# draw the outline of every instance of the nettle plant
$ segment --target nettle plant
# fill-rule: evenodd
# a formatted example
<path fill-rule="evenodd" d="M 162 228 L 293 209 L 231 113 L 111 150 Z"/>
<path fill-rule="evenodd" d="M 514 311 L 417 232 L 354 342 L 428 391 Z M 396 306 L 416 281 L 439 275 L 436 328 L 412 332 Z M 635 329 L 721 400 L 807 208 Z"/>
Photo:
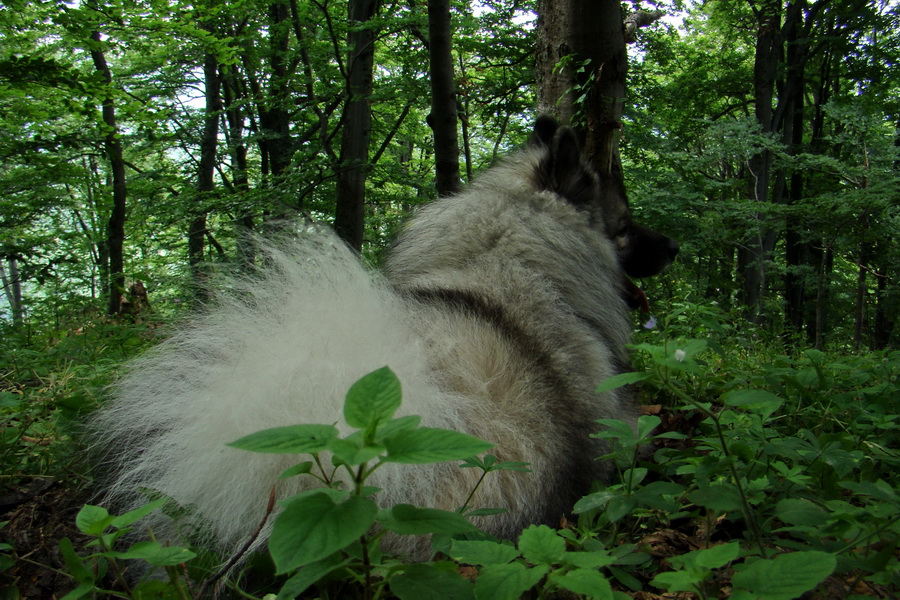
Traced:
<path fill-rule="evenodd" d="M 376 598 L 392 595 L 403 600 L 490 598 L 494 600 L 514 600 L 535 587 L 541 596 L 561 590 L 597 599 L 628 598 L 625 594 L 613 592 L 609 581 L 599 568 L 634 562 L 625 558 L 635 547 L 605 548 L 589 535 L 580 538 L 575 531 L 557 531 L 546 526 L 532 526 L 522 531 L 517 544 L 501 541 L 479 531 L 467 518 L 503 512 L 491 508 L 473 509 L 469 504 L 484 477 L 497 470 L 528 471 L 526 463 L 498 461 L 495 456 L 475 457 L 493 445 L 453 430 L 421 427 L 419 416 L 393 417 L 401 402 L 401 384 L 387 367 L 363 377 L 347 393 L 343 417 L 356 431 L 342 438 L 331 425 L 303 425 L 265 430 L 235 441 L 231 446 L 257 452 L 309 454 L 313 457 L 287 470 L 282 476 L 314 476 L 324 485 L 281 501 L 283 507 L 274 524 L 269 546 L 278 573 L 289 576 L 277 598 L 292 598 L 332 574 L 358 583 L 361 597 Z M 453 512 L 401 504 L 381 509 L 376 503 L 378 489 L 365 485 L 371 474 L 386 463 L 422 464 L 463 459 L 462 468 L 477 468 L 483 472 L 464 505 Z M 438 560 L 412 565 L 382 553 L 378 541 L 388 533 L 403 535 L 430 535 Z M 474 566 L 477 576 L 465 578 L 460 565 Z M 342 468 L 351 484 L 347 490 L 336 475 Z M 321 456 L 326 452 L 331 455 L 329 467 Z"/>

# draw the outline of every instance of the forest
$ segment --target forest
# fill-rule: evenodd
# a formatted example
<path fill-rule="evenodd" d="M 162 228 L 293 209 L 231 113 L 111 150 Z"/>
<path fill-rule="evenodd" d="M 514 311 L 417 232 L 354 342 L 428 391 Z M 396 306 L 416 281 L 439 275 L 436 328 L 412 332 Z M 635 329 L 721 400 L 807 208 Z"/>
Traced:
<path fill-rule="evenodd" d="M 238 597 L 367 598 L 892 598 L 900 594 L 900 444 L 897 402 L 900 397 L 900 250 L 893 244 L 900 234 L 900 4 L 892 0 L 245 0 L 229 2 L 165 0 L 5 1 L 0 7 L 0 479 L 0 598 L 202 598 L 216 591 Z M 678 258 L 664 273 L 640 281 L 652 315 L 634 313 L 633 377 L 603 385 L 636 385 L 643 416 L 637 430 L 606 430 L 616 449 L 617 481 L 583 498 L 560 529 L 532 526 L 513 544 L 449 541 L 450 522 L 435 517 L 419 532 L 445 536 L 443 559 L 419 564 L 338 548 L 277 572 L 265 555 L 224 576 L 199 548 L 126 548 L 127 532 L 142 515 L 111 516 L 98 506 L 80 423 L 105 401 L 125 362 L 159 343 L 185 316 L 210 302 L 231 274 L 263 263 L 253 239 L 283 233 L 286 223 L 325 224 L 376 267 L 415 207 L 462 189 L 527 140 L 540 114 L 551 114 L 573 125 L 607 189 L 626 197 L 635 220 L 680 242 Z M 169 577 L 136 584 L 121 571 L 134 558 L 165 569 Z M 466 466 L 489 472 L 501 468 L 486 457 Z"/>

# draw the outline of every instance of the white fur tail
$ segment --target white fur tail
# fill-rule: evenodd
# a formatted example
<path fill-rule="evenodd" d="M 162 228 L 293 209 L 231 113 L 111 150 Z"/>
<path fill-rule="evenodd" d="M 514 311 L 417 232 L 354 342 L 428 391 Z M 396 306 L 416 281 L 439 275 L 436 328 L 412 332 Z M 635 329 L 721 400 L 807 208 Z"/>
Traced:
<path fill-rule="evenodd" d="M 333 423 L 341 418 L 345 393 L 360 376 L 388 364 L 399 376 L 404 386 L 404 414 L 418 414 L 442 426 L 453 426 L 455 419 L 449 408 L 441 415 L 428 414 L 451 403 L 439 401 L 437 389 L 431 384 L 420 344 L 409 330 L 402 302 L 390 291 L 379 276 L 366 270 L 351 251 L 329 234 L 313 233 L 287 244 L 263 247 L 268 264 L 258 275 L 235 282 L 235 289 L 204 314 L 186 323 L 173 337 L 131 365 L 129 372 L 115 387 L 115 396 L 94 420 L 93 427 L 117 466 L 110 494 L 116 505 L 130 509 L 147 501 L 138 489 L 150 489 L 168 496 L 200 517 L 211 541 L 227 552 L 246 542 L 264 517 L 270 490 L 282 470 L 304 458 L 245 452 L 224 446 L 240 437 L 265 428 L 301 423 Z M 392 485 L 387 481 L 402 475 L 388 467 L 378 484 L 402 490 L 396 501 L 422 501 L 433 487 L 428 473 L 419 473 L 414 484 Z M 297 478 L 280 483 L 279 497 L 298 491 L 303 482 Z M 161 516 L 154 528 L 166 537 L 174 534 Z"/>

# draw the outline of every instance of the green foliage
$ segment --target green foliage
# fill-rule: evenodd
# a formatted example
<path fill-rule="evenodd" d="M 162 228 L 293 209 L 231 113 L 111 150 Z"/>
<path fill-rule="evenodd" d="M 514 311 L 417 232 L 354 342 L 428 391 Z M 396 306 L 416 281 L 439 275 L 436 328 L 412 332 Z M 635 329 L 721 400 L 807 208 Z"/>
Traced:
<path fill-rule="evenodd" d="M 344 417 L 358 429 L 342 437 L 332 425 L 286 426 L 255 433 L 231 444 L 252 451 L 310 455 L 281 476 L 315 478 L 320 486 L 283 501 L 271 538 L 270 549 L 280 597 L 291 598 L 316 588 L 327 597 L 331 589 L 359 597 L 438 598 L 517 598 L 526 593 L 550 598 L 565 592 L 586 598 L 624 598 L 623 590 L 658 590 L 713 598 L 724 585 L 738 598 L 792 598 L 813 589 L 826 578 L 864 582 L 890 593 L 900 588 L 900 570 L 894 550 L 900 534 L 896 444 L 898 427 L 895 403 L 900 375 L 900 353 L 840 354 L 809 350 L 793 357 L 779 353 L 780 340 L 761 337 L 762 330 L 730 318 L 713 304 L 674 303 L 657 328 L 643 332 L 634 347 L 639 374 L 625 374 L 601 383 L 600 390 L 638 383 L 645 404 L 661 404 L 656 414 L 641 415 L 635 430 L 616 420 L 602 420 L 595 435 L 607 440 L 619 477 L 576 503 L 577 522 L 557 531 L 545 526 L 528 527 L 514 543 L 484 538 L 467 519 L 496 512 L 470 506 L 472 495 L 456 513 L 408 505 L 378 507 L 378 490 L 365 483 L 370 474 L 388 462 L 409 464 L 464 459 L 460 467 L 480 470 L 480 482 L 496 470 L 527 470 L 527 465 L 472 455 L 490 446 L 460 433 L 420 427 L 417 416 L 394 417 L 402 399 L 399 382 L 387 368 L 359 380 L 347 393 Z M 210 576 L 212 561 L 192 548 L 164 547 L 152 541 L 133 542 L 126 534 L 136 529 L 140 518 L 166 501 L 160 499 L 137 511 L 116 517 L 99 507 L 86 507 L 78 514 L 77 527 L 95 540 L 80 553 L 68 539 L 59 545 L 75 583 L 72 598 L 98 591 L 128 597 L 173 598 Z M 438 560 L 412 565 L 383 553 L 379 547 L 384 535 L 431 536 Z M 691 531 L 692 547 L 657 556 L 652 540 L 658 531 Z M 122 575 L 125 559 L 143 562 L 171 574 L 130 587 Z M 26 415 L 15 394 L 6 394 L 10 414 Z M 55 367 L 32 357 L 31 372 Z M 7 566 L 17 557 L 16 548 L 4 545 Z M 61 407 L 32 417 L 36 427 Z M 69 378 L 70 387 L 84 386 L 84 379 Z"/>
<path fill-rule="evenodd" d="M 606 512 L 593 518 L 599 523 L 623 519 L 626 527 L 657 520 L 666 527 L 686 518 L 704 521 L 709 548 L 667 560 L 674 570 L 659 573 L 650 584 L 672 591 L 691 591 L 703 597 L 713 597 L 730 562 L 744 557 L 744 563 L 734 563 L 733 592 L 739 598 L 792 598 L 815 587 L 833 573 L 897 587 L 900 568 L 895 558 L 886 560 L 879 548 L 897 546 L 900 503 L 896 490 L 896 409 L 886 407 L 898 392 L 900 352 L 842 356 L 809 350 L 794 358 L 775 353 L 772 345 L 758 346 L 752 351 L 733 342 L 748 333 L 727 324 L 715 308 L 683 304 L 672 309 L 661 330 L 644 333 L 646 341 L 636 344 L 645 392 L 672 408 L 672 418 L 692 418 L 694 431 L 684 444 L 660 444 L 651 461 L 625 471 L 626 482 L 638 482 L 636 489 L 618 485 L 586 497 L 575 508 L 584 512 L 606 506 Z M 602 435 L 619 436 L 628 447 L 636 439 L 632 432 L 610 430 Z M 711 545 L 732 527 L 739 533 L 727 546 Z M 689 332 L 705 334 L 702 340 L 678 335 Z"/>

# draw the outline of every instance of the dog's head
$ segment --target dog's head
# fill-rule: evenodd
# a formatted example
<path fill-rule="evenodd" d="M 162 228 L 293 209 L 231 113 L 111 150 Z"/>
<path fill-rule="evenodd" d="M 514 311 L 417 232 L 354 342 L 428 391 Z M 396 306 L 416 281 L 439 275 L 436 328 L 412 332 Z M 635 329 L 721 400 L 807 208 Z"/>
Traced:
<path fill-rule="evenodd" d="M 540 176 L 545 186 L 567 199 L 574 205 L 589 212 L 592 219 L 602 222 L 606 232 L 617 248 L 620 263 L 627 277 L 641 278 L 656 275 L 672 263 L 679 250 L 679 242 L 633 221 L 624 187 L 619 178 L 598 175 L 583 159 L 576 135 L 569 127 L 561 127 L 553 117 L 541 116 L 536 121 L 530 144 L 551 149 L 540 169 Z M 629 305 L 633 308 L 645 307 L 646 299 L 634 283 L 627 286 Z"/>

